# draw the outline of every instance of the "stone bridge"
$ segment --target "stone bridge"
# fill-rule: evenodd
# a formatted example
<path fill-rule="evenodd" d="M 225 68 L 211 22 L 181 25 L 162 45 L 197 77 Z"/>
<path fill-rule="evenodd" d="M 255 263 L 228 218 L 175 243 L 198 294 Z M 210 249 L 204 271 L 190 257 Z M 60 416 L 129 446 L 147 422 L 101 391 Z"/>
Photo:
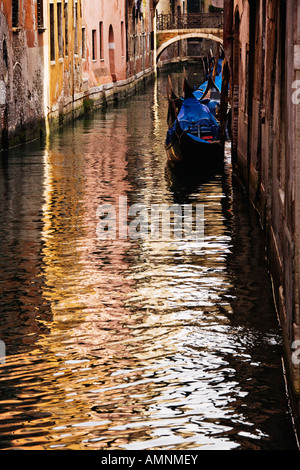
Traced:
<path fill-rule="evenodd" d="M 223 13 L 215 12 L 217 13 L 189 13 L 184 15 L 172 14 L 161 14 L 157 16 L 157 60 L 163 51 L 169 46 L 175 42 L 186 39 L 193 38 L 206 38 L 223 44 Z"/>

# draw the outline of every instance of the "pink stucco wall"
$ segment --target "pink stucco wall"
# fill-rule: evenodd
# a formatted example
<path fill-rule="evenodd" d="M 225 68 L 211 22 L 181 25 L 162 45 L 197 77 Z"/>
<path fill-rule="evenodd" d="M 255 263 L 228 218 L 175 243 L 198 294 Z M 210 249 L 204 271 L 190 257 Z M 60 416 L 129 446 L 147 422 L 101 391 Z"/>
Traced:
<path fill-rule="evenodd" d="M 85 30 L 85 57 L 83 60 L 83 78 L 88 80 L 87 86 L 90 88 L 117 80 L 122 80 L 126 78 L 126 43 L 125 20 L 125 0 L 111 0 L 108 2 L 99 2 L 99 0 L 83 0 L 83 14 L 82 23 Z M 102 49 L 103 53 L 100 58 L 100 22 L 102 22 Z M 94 36 L 94 49 L 95 53 L 93 58 L 93 34 Z M 110 33 L 113 32 L 113 39 Z M 114 67 L 111 63 L 114 62 Z"/>

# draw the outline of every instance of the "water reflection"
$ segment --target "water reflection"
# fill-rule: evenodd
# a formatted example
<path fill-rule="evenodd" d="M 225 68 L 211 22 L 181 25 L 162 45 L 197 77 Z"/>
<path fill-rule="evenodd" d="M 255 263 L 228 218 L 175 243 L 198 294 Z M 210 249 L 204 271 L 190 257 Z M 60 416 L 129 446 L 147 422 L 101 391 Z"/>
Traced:
<path fill-rule="evenodd" d="M 6 342 L 8 356 L 1 368 L 0 448 L 69 449 L 292 449 L 295 445 L 286 400 L 281 368 L 281 338 L 274 310 L 262 243 L 256 220 L 231 174 L 229 154 L 225 173 L 206 180 L 183 181 L 168 173 L 163 145 L 166 128 L 166 76 L 160 76 L 155 87 L 148 87 L 125 104 L 78 121 L 54 136 L 44 147 L 34 144 L 11 151 L 1 173 L 1 241 L 4 248 L 1 260 L 1 315 L 0 338 Z M 205 239 L 202 245 L 184 240 L 175 243 L 144 240 L 100 240 L 96 235 L 98 205 L 108 202 L 117 206 L 119 196 L 127 196 L 129 204 L 180 203 L 205 204 Z M 181 84 L 182 73 L 178 73 L 173 80 Z"/>

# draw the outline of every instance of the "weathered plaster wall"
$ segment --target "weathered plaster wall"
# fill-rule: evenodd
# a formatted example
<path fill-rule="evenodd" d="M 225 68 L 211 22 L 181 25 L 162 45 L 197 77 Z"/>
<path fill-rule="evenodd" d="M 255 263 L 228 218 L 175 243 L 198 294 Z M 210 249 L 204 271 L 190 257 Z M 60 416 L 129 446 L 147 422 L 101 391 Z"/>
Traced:
<path fill-rule="evenodd" d="M 49 75 L 47 79 L 48 104 L 49 102 L 47 117 L 50 127 L 62 122 L 66 119 L 70 119 L 76 111 L 75 106 L 75 96 L 83 91 L 82 76 L 82 7 L 81 0 L 76 0 L 74 3 L 70 1 L 66 3 L 67 10 L 67 14 L 65 14 L 63 2 L 56 0 L 49 0 L 47 7 L 48 45 L 48 65 Z M 51 28 L 50 5 L 53 5 L 54 11 L 54 54 L 51 58 Z M 62 23 L 61 29 L 62 35 L 62 48 L 59 47 L 58 20 L 58 11 L 57 6 L 59 2 L 62 7 L 61 19 Z"/>
<path fill-rule="evenodd" d="M 230 60 L 231 76 L 231 100 L 233 115 L 233 127 L 232 150 L 234 167 L 244 184 L 250 198 L 257 209 L 262 227 L 266 231 L 267 252 L 274 289 L 274 295 L 283 331 L 286 374 L 298 430 L 300 437 L 300 371 L 299 360 L 295 359 L 294 348 L 300 338 L 300 322 L 299 301 L 300 287 L 299 270 L 300 256 L 299 243 L 300 203 L 299 180 L 300 173 L 299 146 L 300 131 L 299 118 L 299 104 L 293 98 L 293 86 L 299 78 L 299 64 L 296 57 L 300 42 L 300 0 L 291 0 L 287 2 L 280 0 L 257 0 L 252 2 L 239 0 L 226 0 L 227 7 L 231 8 L 232 22 L 227 21 L 224 33 L 225 51 Z"/>
<path fill-rule="evenodd" d="M 137 12 L 135 0 L 114 0 L 108 9 L 107 3 L 99 0 L 77 0 L 65 2 L 58 0 L 43 0 L 44 10 L 44 28 L 37 26 L 37 0 L 19 0 L 20 27 L 13 32 L 11 0 L 0 0 L 0 120 L 1 124 L 0 141 L 7 146 L 36 137 L 42 132 L 48 132 L 71 120 L 95 107 L 100 107 L 124 98 L 132 93 L 155 73 L 155 10 L 158 0 L 140 0 Z M 100 58 L 100 21 L 103 21 L 103 34 L 102 55 Z M 96 31 L 95 42 L 96 55 L 93 60 L 92 47 L 92 30 Z"/>
<path fill-rule="evenodd" d="M 0 0 L 0 116 L 1 120 L 0 147 L 5 147 L 33 138 L 43 129 L 44 111 L 44 77 L 43 44 L 43 34 L 39 32 L 37 27 L 36 4 L 35 0 L 20 0 L 19 26 L 13 30 L 12 25 L 12 0 Z"/>
<path fill-rule="evenodd" d="M 127 79 L 146 70 L 152 69 L 155 65 L 155 11 L 158 0 L 142 0 L 136 4 L 135 0 L 128 0 L 126 12 L 127 48 Z M 137 4 L 140 8 L 136 8 Z"/>

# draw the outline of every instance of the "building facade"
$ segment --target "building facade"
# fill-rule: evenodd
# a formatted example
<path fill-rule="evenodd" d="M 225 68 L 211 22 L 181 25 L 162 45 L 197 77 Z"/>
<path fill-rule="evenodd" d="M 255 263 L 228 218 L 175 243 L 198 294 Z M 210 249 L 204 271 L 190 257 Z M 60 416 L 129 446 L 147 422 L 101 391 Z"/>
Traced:
<path fill-rule="evenodd" d="M 155 11 L 158 0 L 113 0 L 108 8 L 107 4 L 101 0 L 83 0 L 82 32 L 83 50 L 82 54 L 83 74 L 83 101 L 85 110 L 118 100 L 130 94 L 146 79 L 152 75 L 156 68 L 155 51 Z"/>
<path fill-rule="evenodd" d="M 96 106 L 100 106 L 111 100 L 123 98 L 136 89 L 145 77 L 150 77 L 156 69 L 155 17 L 158 0 L 112 0 L 109 5 L 102 0 L 0 0 L 0 120 L 1 124 L 0 141 L 0 148 L 5 148 L 22 141 L 26 141 L 48 132 Z"/>
<path fill-rule="evenodd" d="M 31 139 L 38 133 L 43 130 L 45 106 L 44 99 L 44 34 L 43 11 L 43 1 L 37 0 L 0 0 L 0 120 L 1 124 L 0 141 L 0 149 Z"/>
<path fill-rule="evenodd" d="M 174 28 L 178 27 L 179 23 L 179 27 L 184 18 L 187 12 L 186 7 L 186 0 L 160 0 L 160 1 L 157 7 L 157 15 L 170 15 L 170 21 L 174 21 Z M 183 40 L 171 45 L 163 52 L 159 58 L 159 65 L 167 62 L 172 61 L 184 60 L 188 55 L 188 44 L 187 40 Z"/>
<path fill-rule="evenodd" d="M 224 43 L 225 53 L 230 65 L 231 73 L 232 141 L 233 164 L 258 212 L 262 226 L 266 234 L 267 253 L 274 287 L 274 295 L 283 331 L 284 343 L 286 376 L 293 408 L 296 418 L 297 431 L 300 437 L 300 371 L 299 359 L 300 339 L 300 312 L 299 308 L 300 286 L 300 32 L 300 0 L 258 0 L 252 1 L 224 0 Z"/>
<path fill-rule="evenodd" d="M 158 25 L 158 29 L 165 30 L 180 30 L 185 29 L 188 22 L 190 21 L 195 25 L 201 23 L 201 17 L 208 19 L 210 10 L 213 6 L 210 0 L 160 0 L 157 7 Z M 214 41 L 202 37 L 194 38 L 184 39 L 170 45 L 159 55 L 158 62 L 158 67 L 171 62 L 180 62 L 193 59 L 197 60 L 209 56 L 211 52 L 215 53 L 216 45 Z"/>
<path fill-rule="evenodd" d="M 126 51 L 127 79 L 137 74 L 142 74 L 156 67 L 156 62 L 155 51 L 156 47 L 155 40 L 155 26 L 156 8 L 159 0 L 126 0 Z"/>
<path fill-rule="evenodd" d="M 133 77 L 155 67 L 155 44 L 154 40 L 155 28 L 155 11 L 157 0 L 114 0 L 108 9 L 106 3 L 98 0 L 83 0 L 83 31 L 85 35 L 85 55 L 83 59 L 83 78 L 86 83 L 85 87 L 99 87 L 100 85 L 119 82 Z"/>
<path fill-rule="evenodd" d="M 85 82 L 85 87 L 92 88 L 107 83 L 115 82 L 126 78 L 126 59 L 125 0 L 115 0 L 109 9 L 105 3 L 98 0 L 83 0 L 83 19 L 82 28 L 84 40 L 83 43 L 83 79 Z"/>
<path fill-rule="evenodd" d="M 186 0 L 186 6 L 187 12 L 191 13 L 204 12 L 208 12 L 211 4 L 211 1 L 209 0 Z"/>
<path fill-rule="evenodd" d="M 83 91 L 82 74 L 82 0 L 48 0 L 46 7 L 47 43 L 47 53 L 48 51 L 47 63 L 45 99 L 47 103 L 46 117 L 50 127 L 54 124 L 61 124 L 64 120 L 73 117 L 76 112 L 77 107 L 81 107 L 81 95 Z"/>

